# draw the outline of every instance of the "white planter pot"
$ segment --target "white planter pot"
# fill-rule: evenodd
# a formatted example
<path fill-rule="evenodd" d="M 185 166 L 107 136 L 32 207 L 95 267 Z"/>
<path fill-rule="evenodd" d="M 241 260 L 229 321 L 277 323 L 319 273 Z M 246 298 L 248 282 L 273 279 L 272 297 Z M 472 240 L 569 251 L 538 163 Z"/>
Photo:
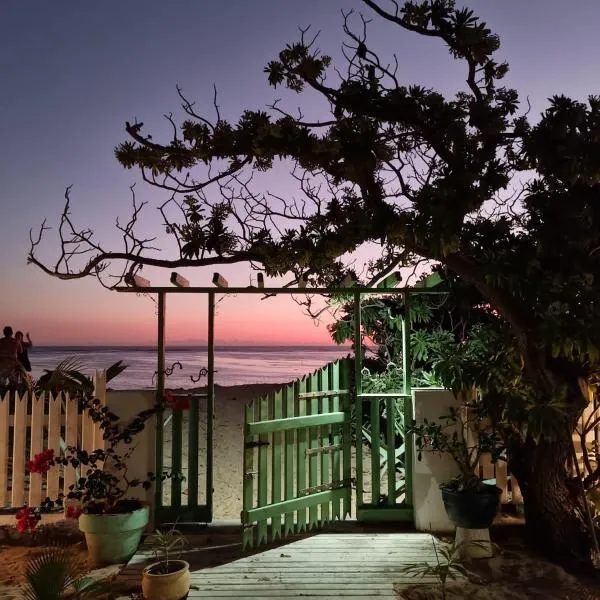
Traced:
<path fill-rule="evenodd" d="M 189 565 L 186 561 L 180 560 L 170 560 L 168 563 L 170 572 L 165 572 L 167 563 L 163 561 L 150 565 L 143 570 L 142 575 L 142 587 L 143 597 L 147 600 L 180 600 L 188 594 L 190 587 L 190 578 Z"/>

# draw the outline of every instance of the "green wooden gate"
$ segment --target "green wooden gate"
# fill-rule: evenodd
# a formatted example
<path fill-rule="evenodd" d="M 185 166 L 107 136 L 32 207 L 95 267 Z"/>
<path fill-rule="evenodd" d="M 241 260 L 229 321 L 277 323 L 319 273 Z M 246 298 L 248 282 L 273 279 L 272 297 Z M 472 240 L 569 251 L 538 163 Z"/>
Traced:
<path fill-rule="evenodd" d="M 297 533 L 317 528 L 332 520 L 345 518 L 351 511 L 351 415 L 350 388 L 351 360 L 344 359 L 327 365 L 323 368 L 257 400 L 246 407 L 244 438 L 244 466 L 242 527 L 244 548 L 264 544 Z"/>
<path fill-rule="evenodd" d="M 414 516 L 412 489 L 413 436 L 408 433 L 413 421 L 409 338 L 410 308 L 408 292 L 403 292 L 404 314 L 401 321 L 403 390 L 399 391 L 388 390 L 384 392 L 363 393 L 362 360 L 362 334 L 355 342 L 354 373 L 356 398 L 355 409 L 356 453 L 356 516 L 359 521 L 412 521 Z M 361 292 L 354 292 L 354 326 L 356 332 L 361 332 Z M 370 481 L 365 481 L 364 472 L 370 473 Z M 364 454 L 370 454 L 367 458 L 368 470 L 364 461 Z M 368 427 L 364 422 L 368 416 Z"/>
<path fill-rule="evenodd" d="M 171 409 L 160 415 L 157 421 L 156 443 L 157 449 L 157 472 L 169 471 L 174 475 L 163 481 L 157 481 L 155 491 L 155 520 L 158 525 L 170 523 L 210 523 L 212 519 L 213 492 L 212 471 L 213 406 L 208 394 L 190 393 L 172 394 L 173 399 L 185 403 L 185 409 Z"/>
<path fill-rule="evenodd" d="M 383 393 L 361 393 L 357 395 L 355 428 L 357 441 L 356 446 L 356 518 L 360 521 L 375 521 L 384 522 L 413 520 L 412 485 L 412 442 L 406 430 L 412 422 L 412 397 L 408 394 L 392 392 Z M 368 424 L 363 421 L 366 414 L 369 418 Z"/>

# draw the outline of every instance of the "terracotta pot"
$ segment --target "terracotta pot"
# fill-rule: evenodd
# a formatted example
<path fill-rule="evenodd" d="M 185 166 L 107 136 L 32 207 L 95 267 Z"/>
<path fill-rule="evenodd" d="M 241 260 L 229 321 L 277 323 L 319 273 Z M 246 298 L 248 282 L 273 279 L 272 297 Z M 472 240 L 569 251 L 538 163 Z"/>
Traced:
<path fill-rule="evenodd" d="M 145 568 L 142 573 L 142 587 L 143 597 L 147 600 L 180 600 L 188 594 L 190 587 L 190 578 L 189 565 L 186 561 L 180 560 L 168 560 L 155 563 Z"/>

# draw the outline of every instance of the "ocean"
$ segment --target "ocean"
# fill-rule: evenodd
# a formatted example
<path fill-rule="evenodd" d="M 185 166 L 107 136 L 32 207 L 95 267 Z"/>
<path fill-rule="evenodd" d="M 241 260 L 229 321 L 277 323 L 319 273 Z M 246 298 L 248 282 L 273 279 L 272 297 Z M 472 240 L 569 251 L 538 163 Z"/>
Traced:
<path fill-rule="evenodd" d="M 215 348 L 215 383 L 223 386 L 256 383 L 286 383 L 313 371 L 332 361 L 351 353 L 350 346 L 228 346 Z M 108 383 L 108 387 L 115 389 L 144 389 L 154 387 L 153 376 L 157 368 L 157 350 L 153 347 L 124 347 L 120 346 L 90 347 L 34 347 L 29 352 L 33 377 L 37 378 L 47 369 L 53 369 L 65 358 L 76 358 L 81 364 L 81 371 L 91 376 L 95 369 L 104 369 L 121 359 L 128 367 L 124 372 Z M 166 385 L 171 388 L 184 388 L 205 386 L 207 382 L 205 375 L 197 382 L 192 382 L 191 377 L 197 378 L 201 369 L 207 366 L 207 347 L 167 347 L 165 365 L 169 369 L 177 360 L 182 366 L 181 370 L 177 365 L 166 379 Z"/>

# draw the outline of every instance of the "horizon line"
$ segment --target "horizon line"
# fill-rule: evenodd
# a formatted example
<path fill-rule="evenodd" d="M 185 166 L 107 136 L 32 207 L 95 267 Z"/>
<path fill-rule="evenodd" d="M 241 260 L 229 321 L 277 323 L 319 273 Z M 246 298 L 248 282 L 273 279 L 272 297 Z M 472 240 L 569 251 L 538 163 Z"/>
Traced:
<path fill-rule="evenodd" d="M 116 343 L 91 343 L 87 344 L 77 343 L 59 343 L 57 344 L 37 344 L 31 349 L 52 348 L 152 348 L 159 346 L 155 343 L 124 344 Z M 214 348 L 235 347 L 271 347 L 275 348 L 280 347 L 290 347 L 297 346 L 307 348 L 325 348 L 329 347 L 333 348 L 346 346 L 349 342 L 342 344 L 318 344 L 312 343 L 308 344 L 302 343 L 289 343 L 285 344 L 279 343 L 241 343 L 225 343 L 215 344 Z M 174 347 L 187 347 L 191 348 L 204 347 L 208 347 L 207 341 L 194 343 L 188 342 L 174 342 L 170 344 L 165 344 L 165 348 Z"/>

